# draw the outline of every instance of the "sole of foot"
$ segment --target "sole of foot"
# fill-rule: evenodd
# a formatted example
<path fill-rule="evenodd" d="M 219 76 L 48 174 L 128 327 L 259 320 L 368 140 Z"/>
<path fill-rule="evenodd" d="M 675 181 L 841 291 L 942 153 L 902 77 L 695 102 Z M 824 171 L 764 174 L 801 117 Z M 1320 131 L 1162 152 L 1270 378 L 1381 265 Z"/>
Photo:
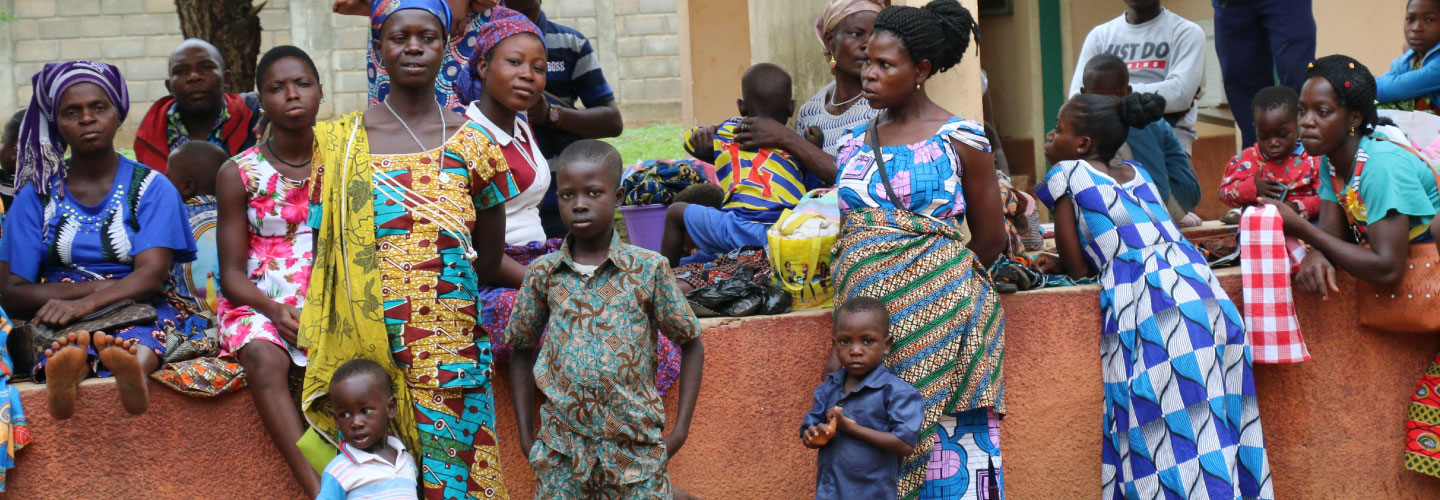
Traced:
<path fill-rule="evenodd" d="M 53 418 L 62 420 L 70 418 L 73 414 L 78 384 L 89 372 L 87 352 L 91 341 L 91 336 L 89 332 L 71 333 L 55 342 L 45 351 L 46 363 L 44 368 L 48 396 L 47 409 Z"/>
<path fill-rule="evenodd" d="M 147 383 L 136 354 L 137 350 L 134 340 L 123 341 L 106 334 L 95 334 L 94 344 L 101 362 L 115 377 L 122 405 L 127 412 L 133 415 L 143 414 L 148 408 L 149 403 Z"/>

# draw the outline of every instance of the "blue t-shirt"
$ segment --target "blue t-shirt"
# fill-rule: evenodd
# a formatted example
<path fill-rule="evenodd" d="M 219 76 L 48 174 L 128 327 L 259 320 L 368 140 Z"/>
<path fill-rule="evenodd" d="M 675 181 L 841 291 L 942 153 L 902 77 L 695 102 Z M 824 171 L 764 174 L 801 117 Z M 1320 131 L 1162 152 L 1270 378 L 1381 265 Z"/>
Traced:
<path fill-rule="evenodd" d="M 32 184 L 20 189 L 4 221 L 3 239 L 0 243 L 0 261 L 8 262 L 12 273 L 30 282 L 70 280 L 80 281 L 123 278 L 132 272 L 134 256 L 153 248 L 168 248 L 174 251 L 173 261 L 179 263 L 195 261 L 196 247 L 184 205 L 178 192 L 164 176 L 142 165 L 121 157 L 109 193 L 98 205 L 87 206 L 72 198 L 62 181 L 43 200 Z"/>
<path fill-rule="evenodd" d="M 923 418 L 924 407 L 920 393 L 912 385 L 891 374 L 882 363 L 863 379 L 852 393 L 844 393 L 845 370 L 829 373 L 814 393 L 814 407 L 804 418 L 801 430 L 826 421 L 826 411 L 835 406 L 843 407 L 844 416 L 867 428 L 894 434 L 912 447 L 917 441 Z M 859 499 L 892 500 L 897 497 L 897 483 L 901 456 L 893 454 L 846 434 L 838 432 L 830 441 L 819 449 L 816 477 L 816 500 L 841 499 Z"/>
<path fill-rule="evenodd" d="M 1355 169 L 1360 175 L 1353 175 L 1348 184 L 1340 187 L 1338 196 L 1332 177 L 1337 175 L 1327 156 L 1321 158 L 1319 195 L 1321 200 L 1337 203 L 1354 218 L 1357 228 L 1364 232 L 1370 222 L 1380 220 L 1394 212 L 1408 216 L 1410 229 L 1408 236 L 1412 242 L 1430 241 L 1429 227 L 1440 208 L 1440 191 L 1437 187 L 1435 171 L 1419 157 L 1402 146 L 1372 135 L 1368 135 L 1361 139 L 1355 158 Z"/>

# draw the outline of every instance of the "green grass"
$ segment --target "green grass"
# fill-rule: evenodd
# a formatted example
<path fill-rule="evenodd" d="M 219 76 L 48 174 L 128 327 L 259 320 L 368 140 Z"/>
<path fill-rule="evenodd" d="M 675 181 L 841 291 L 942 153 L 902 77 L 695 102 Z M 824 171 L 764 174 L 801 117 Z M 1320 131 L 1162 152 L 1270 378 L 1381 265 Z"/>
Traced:
<path fill-rule="evenodd" d="M 604 141 L 614 145 L 619 151 L 625 164 L 630 165 L 639 161 L 659 159 L 678 159 L 689 158 L 683 148 L 684 128 L 678 125 L 653 125 L 644 127 L 627 129 L 619 138 L 604 139 Z"/>

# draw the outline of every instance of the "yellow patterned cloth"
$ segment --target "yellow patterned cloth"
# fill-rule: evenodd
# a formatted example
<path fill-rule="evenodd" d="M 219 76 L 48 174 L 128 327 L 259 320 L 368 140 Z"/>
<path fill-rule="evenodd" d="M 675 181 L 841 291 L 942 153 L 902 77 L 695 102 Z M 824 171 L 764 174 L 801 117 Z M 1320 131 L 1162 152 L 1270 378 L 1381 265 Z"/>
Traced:
<path fill-rule="evenodd" d="M 298 344 L 308 350 L 309 359 L 302 391 L 302 410 L 308 422 L 333 444 L 337 444 L 338 430 L 331 414 L 328 396 L 329 379 L 336 369 L 346 361 L 359 358 L 371 359 L 385 367 L 394 380 L 405 380 L 405 372 L 393 360 L 382 314 L 381 287 L 375 233 L 371 171 L 368 139 L 363 124 L 363 111 L 356 111 L 336 120 L 317 123 L 312 183 L 310 220 L 315 246 L 311 280 L 301 317 Z M 412 449 L 419 436 L 412 406 L 401 404 L 391 430 Z M 407 401 L 411 399 L 404 384 L 396 384 L 396 401 Z M 331 210 L 315 210 L 322 204 Z"/>

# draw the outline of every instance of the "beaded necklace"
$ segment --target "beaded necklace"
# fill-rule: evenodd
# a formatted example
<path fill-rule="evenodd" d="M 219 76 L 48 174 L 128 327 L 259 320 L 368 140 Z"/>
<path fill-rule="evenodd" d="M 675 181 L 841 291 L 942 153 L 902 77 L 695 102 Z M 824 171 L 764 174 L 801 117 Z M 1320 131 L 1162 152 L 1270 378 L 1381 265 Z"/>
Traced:
<path fill-rule="evenodd" d="M 100 215 L 86 215 L 75 208 L 79 201 L 72 198 L 70 203 L 64 203 L 64 195 L 68 190 L 56 190 L 52 192 L 52 203 L 56 203 L 67 219 L 74 221 L 80 225 L 80 232 L 94 232 L 121 212 L 123 200 L 125 199 L 125 188 L 122 186 L 117 189 L 112 188 L 112 193 L 108 205 Z"/>

